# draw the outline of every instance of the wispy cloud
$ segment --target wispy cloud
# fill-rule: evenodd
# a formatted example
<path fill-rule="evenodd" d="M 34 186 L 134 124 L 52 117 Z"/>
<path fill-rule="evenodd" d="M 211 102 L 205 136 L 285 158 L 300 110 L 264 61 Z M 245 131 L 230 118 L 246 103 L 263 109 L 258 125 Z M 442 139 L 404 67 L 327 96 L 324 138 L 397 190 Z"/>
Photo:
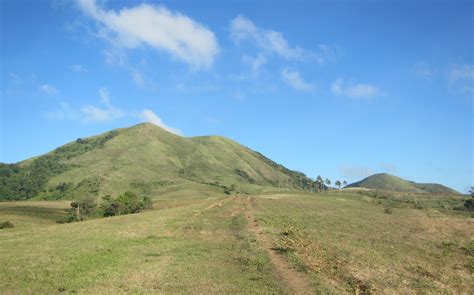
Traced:
<path fill-rule="evenodd" d="M 348 82 L 341 78 L 339 78 L 332 84 L 330 89 L 333 94 L 340 96 L 345 96 L 353 98 L 362 98 L 369 99 L 378 96 L 382 95 L 381 91 L 375 86 L 370 84 L 360 83 L 354 83 Z"/>
<path fill-rule="evenodd" d="M 78 64 L 74 64 L 69 67 L 73 72 L 80 73 L 84 73 L 88 72 L 87 69 L 82 66 L 83 65 Z"/>
<path fill-rule="evenodd" d="M 354 180 L 358 180 L 369 176 L 374 174 L 376 172 L 375 171 L 368 167 L 362 166 L 358 166 L 344 165 L 339 167 L 339 171 L 341 175 L 349 179 Z"/>
<path fill-rule="evenodd" d="M 460 91 L 470 95 L 474 94 L 474 65 L 468 64 L 463 64 L 461 65 L 451 65 L 448 71 L 448 78 L 452 88 L 453 87 Z"/>
<path fill-rule="evenodd" d="M 67 102 L 60 102 L 58 107 L 54 110 L 50 111 L 46 113 L 46 117 L 50 119 L 57 120 L 74 120 L 78 119 L 79 115 L 79 113 L 72 108 L 70 106 Z"/>
<path fill-rule="evenodd" d="M 474 65 L 466 64 L 462 64 L 464 65 L 452 65 L 448 73 L 449 80 L 452 82 L 463 81 L 474 81 Z"/>
<path fill-rule="evenodd" d="M 398 168 L 393 164 L 389 163 L 382 163 L 379 165 L 383 172 L 388 173 L 392 173 L 390 174 L 396 173 L 398 172 Z"/>
<path fill-rule="evenodd" d="M 56 110 L 51 111 L 46 114 L 47 117 L 51 119 L 62 120 L 70 120 L 79 121 L 83 123 L 95 123 L 112 121 L 120 118 L 124 116 L 124 112 L 119 108 L 116 107 L 111 104 L 110 94 L 106 88 L 101 88 L 99 91 L 99 99 L 100 105 L 85 105 L 79 108 L 72 108 L 67 102 L 61 102 Z"/>
<path fill-rule="evenodd" d="M 171 127 L 164 123 L 159 116 L 155 114 L 152 110 L 146 109 L 145 109 L 140 112 L 139 116 L 143 121 L 151 123 L 160 127 L 168 131 L 178 135 L 182 135 L 182 131 L 176 128 Z"/>
<path fill-rule="evenodd" d="M 99 92 L 100 102 L 105 105 L 110 105 L 110 94 L 108 90 L 104 87 L 100 89 L 99 88 Z"/>
<path fill-rule="evenodd" d="M 235 44 L 239 44 L 244 41 L 250 41 L 255 42 L 256 46 L 268 54 L 275 54 L 288 60 L 307 61 L 315 61 L 319 63 L 324 63 L 337 58 L 339 52 L 326 44 L 320 44 L 316 50 L 308 50 L 298 46 L 292 46 L 281 32 L 259 28 L 249 19 L 244 16 L 240 15 L 231 20 L 230 27 L 230 36 Z"/>
<path fill-rule="evenodd" d="M 38 89 L 42 92 L 48 95 L 53 95 L 58 93 L 58 92 L 57 88 L 52 85 L 48 84 L 41 84 Z"/>
<path fill-rule="evenodd" d="M 252 73 L 258 73 L 260 69 L 267 61 L 266 57 L 261 53 L 260 52 L 257 56 L 253 57 L 246 55 L 245 54 L 242 58 L 243 62 L 249 65 L 252 71 Z"/>
<path fill-rule="evenodd" d="M 112 121 L 119 118 L 123 116 L 123 112 L 119 109 L 111 106 L 101 107 L 90 105 L 86 105 L 80 109 L 81 115 L 81 119 L 84 123 L 88 123 L 103 122 Z"/>
<path fill-rule="evenodd" d="M 298 71 L 293 71 L 286 68 L 282 70 L 281 74 L 283 81 L 295 89 L 301 91 L 309 91 L 313 90 L 314 86 L 312 84 L 308 83 L 303 79 Z"/>
<path fill-rule="evenodd" d="M 427 80 L 432 80 L 435 76 L 437 74 L 438 70 L 434 67 L 425 62 L 420 61 L 420 62 L 415 63 L 413 66 L 413 71 L 417 76 Z"/>
<path fill-rule="evenodd" d="M 129 8 L 123 8 L 119 11 L 105 9 L 97 5 L 96 0 L 77 0 L 78 5 L 84 13 L 95 20 L 101 27 L 98 34 L 106 39 L 111 41 L 113 45 L 131 49 L 145 45 L 157 50 L 167 52 L 174 58 L 184 62 L 197 69 L 208 68 L 212 66 L 215 57 L 219 51 L 218 43 L 214 33 L 203 25 L 189 17 L 178 12 L 172 12 L 164 6 L 142 4 Z"/>

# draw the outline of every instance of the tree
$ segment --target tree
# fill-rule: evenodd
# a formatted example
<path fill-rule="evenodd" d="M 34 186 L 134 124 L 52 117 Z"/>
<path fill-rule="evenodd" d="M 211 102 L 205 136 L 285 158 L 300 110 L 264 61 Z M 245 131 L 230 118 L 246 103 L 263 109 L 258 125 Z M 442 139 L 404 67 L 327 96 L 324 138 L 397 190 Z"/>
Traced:
<path fill-rule="evenodd" d="M 471 199 L 466 200 L 464 204 L 465 207 L 469 210 L 474 210 L 474 187 L 471 187 L 470 191 L 469 191 L 471 195 Z"/>
<path fill-rule="evenodd" d="M 336 180 L 335 185 L 338 186 L 339 190 L 341 186 L 341 184 L 342 184 L 340 180 Z"/>
<path fill-rule="evenodd" d="M 324 182 L 322 177 L 319 174 L 318 177 L 317 176 L 316 181 L 318 185 L 318 190 L 320 191 L 322 190 L 324 186 Z"/>
<path fill-rule="evenodd" d="M 347 181 L 344 180 L 343 182 L 343 186 L 346 187 L 347 185 Z"/>
<path fill-rule="evenodd" d="M 331 179 L 330 181 L 327 177 L 325 181 L 325 182 L 328 187 L 330 187 L 331 183 Z"/>
<path fill-rule="evenodd" d="M 70 212 L 76 221 L 82 221 L 84 220 L 93 213 L 94 213 L 97 206 L 96 201 L 92 198 L 87 198 L 82 200 L 71 202 L 70 206 L 71 206 Z"/>

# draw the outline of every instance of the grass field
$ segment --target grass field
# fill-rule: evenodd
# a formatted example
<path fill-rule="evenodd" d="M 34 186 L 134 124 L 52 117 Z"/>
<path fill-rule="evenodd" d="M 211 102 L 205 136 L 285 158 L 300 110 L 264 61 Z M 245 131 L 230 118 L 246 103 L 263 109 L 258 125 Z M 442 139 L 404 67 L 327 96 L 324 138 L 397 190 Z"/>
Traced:
<path fill-rule="evenodd" d="M 154 209 L 143 213 L 64 224 L 54 223 L 68 206 L 68 202 L 0 202 L 0 222 L 8 220 L 15 224 L 14 228 L 0 230 L 0 294 L 48 293 L 214 293 L 261 293 L 286 294 L 303 291 L 288 283 L 288 277 L 295 274 L 310 287 L 309 291 L 316 293 L 452 293 L 468 293 L 474 289 L 473 265 L 474 261 L 474 219 L 468 215 L 440 209 L 436 201 L 424 200 L 423 209 L 415 209 L 412 205 L 394 206 L 398 203 L 406 204 L 403 200 L 384 200 L 354 192 L 325 194 L 271 193 L 259 195 L 225 196 L 217 193 L 184 191 L 171 193 L 154 199 Z M 392 214 L 384 213 L 388 203 L 392 205 Z M 282 260 L 275 261 L 274 253 Z M 455 204 L 454 199 L 446 204 Z M 267 237 L 271 245 L 265 243 Z"/>

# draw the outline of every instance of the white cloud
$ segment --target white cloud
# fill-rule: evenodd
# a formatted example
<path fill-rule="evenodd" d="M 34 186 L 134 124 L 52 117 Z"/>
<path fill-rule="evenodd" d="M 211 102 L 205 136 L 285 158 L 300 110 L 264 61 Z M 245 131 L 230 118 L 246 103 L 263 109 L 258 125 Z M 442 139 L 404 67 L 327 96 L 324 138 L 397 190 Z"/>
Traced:
<path fill-rule="evenodd" d="M 437 69 L 424 62 L 417 62 L 413 67 L 413 71 L 414 71 L 416 75 L 427 80 L 430 80 L 434 78 L 434 77 L 437 73 Z"/>
<path fill-rule="evenodd" d="M 247 55 L 244 55 L 242 58 L 243 62 L 249 65 L 252 70 L 253 73 L 257 73 L 260 69 L 267 61 L 267 60 L 263 54 L 261 53 L 259 53 L 256 57 L 252 57 Z"/>
<path fill-rule="evenodd" d="M 44 85 L 39 86 L 39 90 L 44 93 L 49 95 L 53 95 L 58 93 L 58 91 L 54 86 L 47 84 L 42 84 Z"/>
<path fill-rule="evenodd" d="M 145 80 L 142 74 L 137 70 L 132 70 L 131 72 L 132 78 L 135 84 L 140 87 L 144 87 L 146 83 L 145 84 Z"/>
<path fill-rule="evenodd" d="M 80 73 L 84 73 L 88 72 L 87 69 L 85 69 L 82 65 L 78 64 L 73 64 L 75 65 L 71 65 L 70 68 L 73 72 Z"/>
<path fill-rule="evenodd" d="M 358 83 L 357 84 L 344 82 L 344 79 L 339 78 L 331 86 L 331 91 L 336 95 L 341 96 L 345 96 L 355 98 L 371 98 L 382 95 L 381 91 L 375 86 L 370 84 L 366 84 Z"/>
<path fill-rule="evenodd" d="M 314 88 L 312 84 L 305 82 L 298 71 L 292 71 L 288 69 L 283 69 L 281 73 L 281 74 L 283 81 L 295 89 L 301 91 L 310 91 Z"/>
<path fill-rule="evenodd" d="M 110 99 L 110 94 L 106 88 L 100 88 L 99 91 L 99 101 L 104 106 L 85 105 L 79 108 L 71 108 L 68 103 L 64 102 L 60 103 L 57 109 L 47 113 L 46 116 L 51 119 L 62 120 L 70 120 L 79 121 L 85 123 L 92 123 L 112 121 L 116 119 L 120 118 L 124 116 L 124 112 L 120 109 L 112 105 Z"/>
<path fill-rule="evenodd" d="M 474 65 L 465 64 L 463 65 L 452 65 L 449 71 L 448 75 L 449 79 L 451 82 L 462 81 L 474 81 Z"/>
<path fill-rule="evenodd" d="M 55 110 L 46 113 L 46 115 L 49 119 L 60 120 L 68 119 L 70 120 L 74 120 L 78 118 L 78 113 L 72 109 L 71 108 L 68 103 L 64 102 L 59 102 L 59 107 Z"/>
<path fill-rule="evenodd" d="M 110 95 L 109 91 L 105 88 L 101 88 L 99 91 L 100 102 L 106 105 L 110 105 Z"/>
<path fill-rule="evenodd" d="M 466 93 L 470 95 L 474 94 L 474 65 L 466 64 L 461 65 L 451 65 L 451 66 L 448 72 L 448 78 L 450 83 L 452 87 L 454 87 L 462 92 Z"/>
<path fill-rule="evenodd" d="M 102 108 L 90 105 L 86 105 L 80 109 L 81 119 L 84 123 L 88 123 L 101 122 L 111 121 L 119 118 L 123 116 L 123 112 L 121 110 L 111 106 L 109 106 Z"/>
<path fill-rule="evenodd" d="M 375 171 L 368 167 L 362 166 L 354 166 L 344 165 L 339 167 L 339 171 L 341 175 L 349 179 L 354 180 L 354 179 L 358 180 L 369 176 L 374 174 L 376 172 Z"/>
<path fill-rule="evenodd" d="M 170 11 L 166 7 L 147 4 L 142 4 L 129 8 L 123 8 L 119 11 L 104 9 L 97 5 L 96 0 L 77 0 L 79 6 L 84 13 L 94 19 L 102 26 L 98 34 L 109 40 L 116 46 L 133 49 L 145 45 L 158 50 L 167 52 L 175 58 L 185 62 L 195 68 L 208 68 L 212 66 L 215 57 L 219 51 L 218 42 L 213 32 L 194 20 L 180 13 Z"/>
<path fill-rule="evenodd" d="M 301 61 L 306 60 L 313 60 L 319 63 L 324 63 L 331 60 L 334 60 L 338 55 L 337 50 L 332 49 L 330 46 L 323 44 L 318 45 L 318 49 L 314 51 L 310 51 L 297 46 L 291 46 L 281 32 L 259 28 L 249 19 L 241 15 L 239 15 L 232 20 L 230 24 L 230 36 L 235 44 L 239 44 L 243 41 L 248 40 L 255 42 L 256 45 L 267 53 L 275 54 L 289 60 L 297 60 Z"/>
<path fill-rule="evenodd" d="M 158 116 L 152 111 L 148 109 L 144 109 L 139 115 L 140 118 L 144 121 L 151 123 L 160 127 L 170 132 L 178 135 L 182 135 L 182 134 L 181 130 L 171 127 L 164 123 L 159 116 Z"/>

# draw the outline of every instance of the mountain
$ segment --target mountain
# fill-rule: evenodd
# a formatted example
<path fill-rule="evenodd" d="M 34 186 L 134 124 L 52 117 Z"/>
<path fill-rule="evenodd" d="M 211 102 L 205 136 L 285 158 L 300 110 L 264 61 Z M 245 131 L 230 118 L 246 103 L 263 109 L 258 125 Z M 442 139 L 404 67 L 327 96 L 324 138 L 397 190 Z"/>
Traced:
<path fill-rule="evenodd" d="M 206 186 L 224 191 L 239 190 L 250 191 L 273 187 L 305 188 L 311 184 L 311 180 L 301 173 L 287 169 L 262 155 L 229 139 L 217 136 L 183 137 L 176 135 L 150 123 L 143 123 L 127 128 L 117 129 L 100 135 L 77 140 L 62 146 L 44 155 L 13 164 L 0 164 L 0 200 L 27 199 L 31 198 L 44 199 L 66 199 L 119 194 L 129 190 L 142 194 L 157 194 L 167 191 Z"/>
<path fill-rule="evenodd" d="M 408 181 L 393 175 L 385 173 L 381 173 L 379 174 L 375 174 L 364 179 L 360 181 L 350 184 L 346 187 L 359 188 L 364 188 L 384 190 L 394 191 L 401 192 L 420 193 L 439 194 L 461 194 L 453 189 L 447 187 L 440 184 L 432 183 L 419 183 Z"/>

